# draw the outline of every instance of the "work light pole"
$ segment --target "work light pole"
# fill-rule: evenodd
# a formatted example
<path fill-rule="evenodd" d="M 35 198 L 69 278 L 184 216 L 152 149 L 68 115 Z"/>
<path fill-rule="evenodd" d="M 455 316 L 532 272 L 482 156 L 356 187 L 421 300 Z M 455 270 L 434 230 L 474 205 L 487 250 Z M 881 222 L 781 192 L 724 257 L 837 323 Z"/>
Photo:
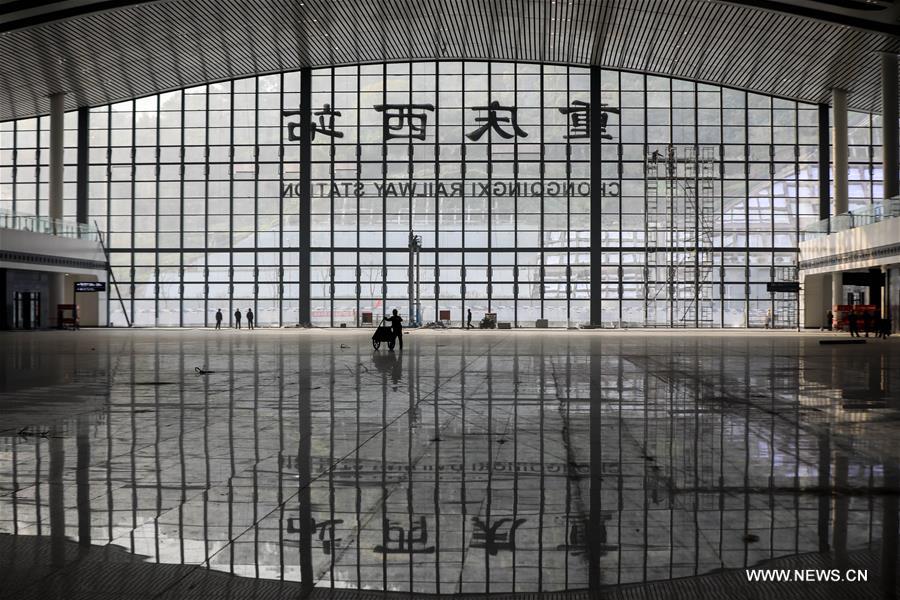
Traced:
<path fill-rule="evenodd" d="M 421 325 L 420 284 L 420 279 L 419 275 L 420 267 L 420 252 L 422 245 L 422 237 L 416 235 L 410 230 L 409 237 L 409 249 L 410 253 L 409 266 L 409 276 L 410 280 L 409 287 L 409 313 L 412 326 L 417 327 Z"/>

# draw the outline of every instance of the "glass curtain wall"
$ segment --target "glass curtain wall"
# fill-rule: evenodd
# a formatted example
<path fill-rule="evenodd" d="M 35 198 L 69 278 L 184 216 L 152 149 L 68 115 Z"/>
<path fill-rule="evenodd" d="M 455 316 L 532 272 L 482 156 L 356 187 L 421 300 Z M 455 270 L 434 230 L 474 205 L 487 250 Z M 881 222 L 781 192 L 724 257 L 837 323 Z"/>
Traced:
<path fill-rule="evenodd" d="M 313 144 L 312 259 L 312 322 L 318 326 L 355 325 L 369 312 L 377 319 L 394 308 L 410 315 L 410 285 L 418 270 L 422 322 L 436 321 L 448 310 L 450 323 L 459 325 L 470 308 L 476 324 L 486 313 L 496 313 L 498 321 L 532 326 L 541 318 L 556 326 L 589 321 L 589 140 L 570 136 L 566 108 L 589 102 L 589 75 L 586 69 L 526 64 L 473 62 L 432 62 L 335 68 L 313 72 L 313 114 L 332 111 L 338 114 L 319 115 Z M 409 233 L 422 237 L 418 269 L 410 269 Z"/>
<path fill-rule="evenodd" d="M 603 127 L 601 198 L 591 206 L 589 171 L 590 150 L 581 109 L 590 99 L 588 69 L 553 65 L 442 61 L 338 67 L 313 71 L 311 319 L 318 326 L 357 325 L 370 312 L 375 320 L 392 307 L 411 317 L 409 232 L 421 237 L 418 274 L 423 323 L 448 317 L 457 327 L 471 308 L 475 324 L 489 311 L 500 321 L 528 327 L 545 318 L 552 327 L 588 323 L 590 293 L 601 296 L 603 325 L 692 326 L 687 318 L 662 306 L 695 284 L 682 251 L 674 264 L 671 290 L 648 294 L 647 267 L 656 258 L 647 231 L 647 159 L 653 151 L 709 153 L 714 214 L 704 252 L 710 263 L 704 307 L 712 326 L 762 326 L 768 309 L 776 313 L 776 326 L 795 326 L 794 299 L 767 294 L 765 285 L 796 265 L 799 229 L 818 219 L 817 106 L 676 79 L 609 70 L 601 71 L 602 107 L 593 107 L 591 127 Z M 230 320 L 235 309 L 253 308 L 260 326 L 296 325 L 298 319 L 299 213 L 299 127 L 300 73 L 290 72 L 211 84 L 91 109 L 89 211 L 106 235 L 119 288 L 136 325 L 199 326 L 212 323 L 217 308 Z M 0 208 L 34 215 L 47 213 L 48 116 L 0 123 Z M 851 113 L 851 209 L 881 198 L 877 116 Z M 75 113 L 66 115 L 66 218 L 75 215 Z M 601 281 L 590 282 L 590 211 L 600 211 Z M 126 324 L 117 299 L 110 298 L 109 312 L 112 325 Z M 667 243 L 684 245 L 696 232 L 675 228 Z"/>

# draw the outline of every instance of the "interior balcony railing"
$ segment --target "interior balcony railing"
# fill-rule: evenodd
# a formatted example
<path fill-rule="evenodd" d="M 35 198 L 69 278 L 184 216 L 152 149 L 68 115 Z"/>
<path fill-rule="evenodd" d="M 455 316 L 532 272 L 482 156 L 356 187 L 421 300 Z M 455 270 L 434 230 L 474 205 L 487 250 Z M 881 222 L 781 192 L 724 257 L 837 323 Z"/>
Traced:
<path fill-rule="evenodd" d="M 864 209 L 856 211 L 851 211 L 822 220 L 807 227 L 801 231 L 801 241 L 808 241 L 834 233 L 868 225 L 889 219 L 900 217 L 900 195 L 880 202 L 876 202 Z"/>
<path fill-rule="evenodd" d="M 25 214 L 21 214 L 6 210 L 0 210 L 0 229 L 9 229 L 39 233 L 75 239 L 81 239 L 96 242 L 100 241 L 99 234 L 95 226 L 62 219 L 53 219 L 48 217 Z"/>

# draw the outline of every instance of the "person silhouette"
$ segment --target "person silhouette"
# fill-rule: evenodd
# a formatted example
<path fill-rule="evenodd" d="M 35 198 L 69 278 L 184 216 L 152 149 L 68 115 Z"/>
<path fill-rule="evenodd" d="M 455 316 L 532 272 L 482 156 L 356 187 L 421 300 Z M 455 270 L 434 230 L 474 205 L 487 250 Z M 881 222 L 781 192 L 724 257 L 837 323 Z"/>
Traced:
<path fill-rule="evenodd" d="M 235 313 L 234 314 L 235 322 L 235 326 L 237 329 L 241 329 L 241 313 L 239 309 L 236 309 Z"/>
<path fill-rule="evenodd" d="M 472 327 L 472 313 L 470 308 L 468 309 L 467 310 L 467 329 L 471 329 Z"/>
<path fill-rule="evenodd" d="M 393 334 L 395 335 L 395 339 L 399 345 L 399 349 L 403 350 L 402 327 L 403 318 L 399 316 L 397 309 L 393 309 L 392 316 L 388 317 L 386 315 L 385 320 L 390 322 Z M 390 351 L 394 351 L 391 348 Z"/>
<path fill-rule="evenodd" d="M 248 329 L 252 330 L 253 328 L 254 330 L 254 313 L 252 312 L 252 308 L 248 308 L 246 315 L 248 325 Z"/>
<path fill-rule="evenodd" d="M 221 328 L 221 323 L 223 319 L 223 315 L 221 311 L 221 309 L 218 309 L 215 315 L 215 319 L 216 323 L 215 328 L 217 330 Z"/>

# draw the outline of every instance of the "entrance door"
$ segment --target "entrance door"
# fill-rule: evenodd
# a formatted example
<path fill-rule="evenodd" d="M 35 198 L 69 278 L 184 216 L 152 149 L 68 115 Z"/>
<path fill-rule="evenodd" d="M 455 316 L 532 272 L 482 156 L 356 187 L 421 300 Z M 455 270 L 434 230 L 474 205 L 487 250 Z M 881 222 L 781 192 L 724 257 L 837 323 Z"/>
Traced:
<path fill-rule="evenodd" d="M 15 292 L 14 299 L 14 320 L 13 327 L 16 329 L 24 329 L 28 330 L 35 329 L 40 327 L 40 292 Z"/>

